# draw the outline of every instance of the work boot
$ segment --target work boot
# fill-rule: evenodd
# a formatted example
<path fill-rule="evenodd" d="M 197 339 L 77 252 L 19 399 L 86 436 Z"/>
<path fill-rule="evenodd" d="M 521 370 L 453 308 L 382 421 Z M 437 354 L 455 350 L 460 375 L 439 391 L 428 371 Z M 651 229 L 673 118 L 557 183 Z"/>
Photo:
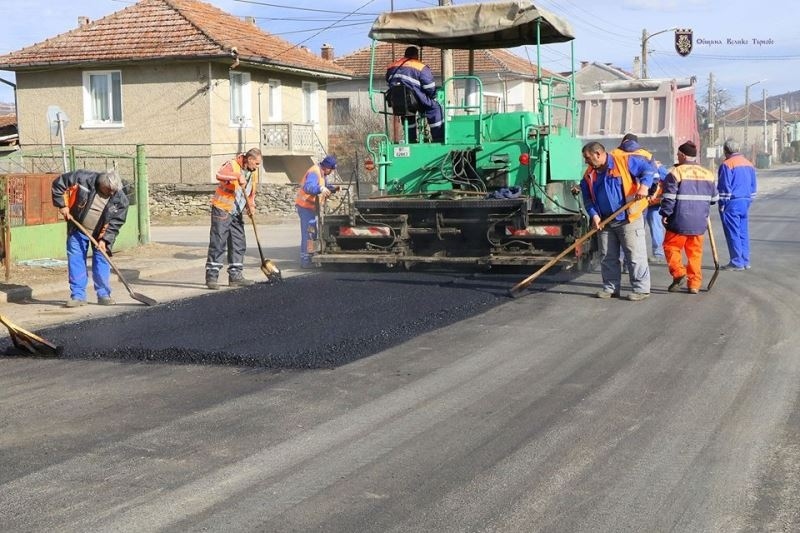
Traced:
<path fill-rule="evenodd" d="M 86 305 L 87 304 L 86 300 L 73 299 L 69 299 L 65 304 L 65 308 L 74 308 Z"/>
<path fill-rule="evenodd" d="M 117 302 L 110 297 L 98 297 L 98 303 L 99 305 L 108 306 L 113 305 Z"/>
<path fill-rule="evenodd" d="M 236 287 L 250 286 L 254 284 L 254 281 L 246 278 L 240 273 L 238 273 L 229 275 L 229 283 L 228 281 L 229 286 Z"/>
<path fill-rule="evenodd" d="M 630 301 L 640 301 L 650 297 L 650 293 L 640 293 L 634 292 L 629 294 L 628 293 L 627 299 Z"/>
<path fill-rule="evenodd" d="M 614 293 L 603 290 L 598 292 L 594 295 L 598 298 L 603 299 L 615 298 L 619 298 L 620 294 L 615 292 Z"/>
<path fill-rule="evenodd" d="M 208 289 L 213 290 L 219 290 L 218 278 L 216 275 L 210 274 L 207 270 L 205 278 L 205 282 Z"/>
<path fill-rule="evenodd" d="M 660 264 L 658 265 L 666 264 L 666 260 L 664 256 L 661 256 L 657 255 L 652 258 L 648 261 L 652 264 Z"/>
<path fill-rule="evenodd" d="M 730 271 L 742 271 L 746 270 L 746 267 L 741 266 L 737 266 L 731 263 L 728 264 L 721 267 L 721 270 Z"/>
<path fill-rule="evenodd" d="M 699 288 L 688 288 L 687 291 L 690 294 L 698 294 L 700 290 Z"/>
<path fill-rule="evenodd" d="M 679 277 L 673 278 L 673 279 L 672 283 L 668 286 L 668 292 L 678 292 L 684 281 L 686 276 L 684 275 Z"/>

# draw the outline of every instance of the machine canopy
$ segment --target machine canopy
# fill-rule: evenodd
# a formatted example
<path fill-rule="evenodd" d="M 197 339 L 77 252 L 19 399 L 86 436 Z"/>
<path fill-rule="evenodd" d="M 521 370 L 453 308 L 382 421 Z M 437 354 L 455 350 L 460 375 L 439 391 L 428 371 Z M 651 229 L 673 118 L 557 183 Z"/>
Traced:
<path fill-rule="evenodd" d="M 541 24 L 541 44 L 566 42 L 575 38 L 568 22 L 547 10 L 535 7 L 529 0 L 508 1 L 467 4 L 388 12 L 380 15 L 371 28 L 369 36 L 377 41 L 408 44 L 445 49 L 472 49 L 509 48 L 537 43 L 537 24 Z"/>

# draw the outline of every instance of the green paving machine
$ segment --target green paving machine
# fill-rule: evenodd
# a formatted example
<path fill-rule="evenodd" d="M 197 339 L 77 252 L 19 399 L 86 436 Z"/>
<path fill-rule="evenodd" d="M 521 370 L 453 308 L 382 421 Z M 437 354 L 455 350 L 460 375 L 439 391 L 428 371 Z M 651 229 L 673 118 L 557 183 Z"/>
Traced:
<path fill-rule="evenodd" d="M 583 171 L 581 143 L 575 134 L 576 110 L 573 78 L 555 74 L 541 68 L 541 46 L 569 42 L 574 38 L 568 22 L 524 0 L 395 11 L 380 15 L 369 32 L 373 42 L 369 93 L 373 112 L 384 115 L 385 130 L 366 136 L 367 167 L 377 174 L 377 189 L 371 196 L 354 198 L 330 213 L 321 208 L 318 219 L 317 251 L 313 260 L 316 264 L 367 263 L 410 267 L 419 264 L 494 266 L 499 265 L 542 265 L 585 234 L 589 224 L 581 209 L 577 186 Z M 469 57 L 467 74 L 450 76 L 438 87 L 436 96 L 445 117 L 444 141 L 433 142 L 421 134 L 418 141 L 409 144 L 406 120 L 417 120 L 421 133 L 427 124 L 419 112 L 401 122 L 397 116 L 409 113 L 399 105 L 392 106 L 385 86 L 373 80 L 382 80 L 387 64 L 376 64 L 378 42 L 417 46 L 430 56 L 430 49 L 464 51 Z M 485 109 L 482 81 L 473 68 L 476 50 L 522 46 L 536 46 L 536 64 L 530 65 L 533 82 L 532 109 L 505 111 Z M 588 241 L 559 262 L 566 267 L 589 267 L 596 255 L 596 241 Z"/>

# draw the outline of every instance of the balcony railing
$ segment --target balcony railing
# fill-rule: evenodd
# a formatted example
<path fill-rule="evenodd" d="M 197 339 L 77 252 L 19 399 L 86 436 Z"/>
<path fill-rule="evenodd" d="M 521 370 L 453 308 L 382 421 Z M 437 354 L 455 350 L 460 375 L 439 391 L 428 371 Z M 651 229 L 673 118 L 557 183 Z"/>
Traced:
<path fill-rule="evenodd" d="M 305 123 L 277 122 L 263 123 L 261 127 L 262 141 L 262 146 L 266 154 L 279 155 L 314 155 L 317 142 L 314 128 L 314 124 Z"/>

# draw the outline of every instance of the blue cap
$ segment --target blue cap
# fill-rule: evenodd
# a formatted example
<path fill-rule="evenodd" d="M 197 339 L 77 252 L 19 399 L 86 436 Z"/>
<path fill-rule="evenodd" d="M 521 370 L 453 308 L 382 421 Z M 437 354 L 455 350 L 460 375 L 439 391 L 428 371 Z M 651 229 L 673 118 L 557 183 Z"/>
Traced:
<path fill-rule="evenodd" d="M 336 164 L 337 162 L 335 156 L 331 155 L 327 155 L 319 164 L 319 166 L 331 169 L 335 169 L 336 168 Z"/>

